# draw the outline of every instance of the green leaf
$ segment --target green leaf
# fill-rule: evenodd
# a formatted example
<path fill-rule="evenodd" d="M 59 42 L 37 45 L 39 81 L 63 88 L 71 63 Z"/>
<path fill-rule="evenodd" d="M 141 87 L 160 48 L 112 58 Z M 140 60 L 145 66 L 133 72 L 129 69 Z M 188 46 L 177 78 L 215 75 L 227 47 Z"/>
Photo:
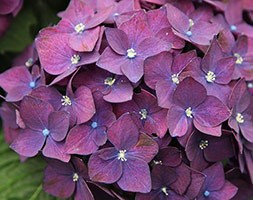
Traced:
<path fill-rule="evenodd" d="M 41 158 L 32 158 L 23 163 L 21 163 L 17 154 L 9 149 L 8 145 L 4 141 L 3 136 L 4 135 L 0 134 L 0 192 L 0 199 L 3 200 L 54 200 L 57 199 L 45 193 L 42 188 L 43 175 L 43 171 L 45 167 L 45 161 Z"/>
<path fill-rule="evenodd" d="M 32 26 L 36 25 L 37 21 L 33 12 L 32 8 L 26 7 L 13 19 L 13 20 L 7 32 L 3 38 L 1 38 L 0 43 L 0 53 L 11 52 L 21 52 L 25 47 L 33 42 L 33 35 L 31 34 L 31 30 Z"/>

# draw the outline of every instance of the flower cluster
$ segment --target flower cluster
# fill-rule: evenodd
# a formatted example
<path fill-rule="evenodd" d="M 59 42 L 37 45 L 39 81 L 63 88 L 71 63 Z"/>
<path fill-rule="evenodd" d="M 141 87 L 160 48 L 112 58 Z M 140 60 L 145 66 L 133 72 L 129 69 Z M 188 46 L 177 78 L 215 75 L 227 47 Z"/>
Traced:
<path fill-rule="evenodd" d="M 11 22 L 12 18 L 16 16 L 22 7 L 23 3 L 23 0 L 0 0 L 0 25 L 1 23 L 0 30 L 0 37 L 2 37 L 4 35 L 8 28 Z"/>
<path fill-rule="evenodd" d="M 15 66 L 0 74 L 0 85 L 6 93 L 5 100 L 0 110 L 6 139 L 12 149 L 20 155 L 22 160 L 42 153 L 47 162 L 43 187 L 46 192 L 61 198 L 67 198 L 73 195 L 76 200 L 86 200 L 99 199 L 98 194 L 110 199 L 126 199 L 147 200 L 151 199 L 184 200 L 203 199 L 218 200 L 241 199 L 250 190 L 253 179 L 253 68 L 253 2 L 245 0 L 214 1 L 210 0 L 197 1 L 185 0 L 71 0 L 66 10 L 57 14 L 61 18 L 57 25 L 45 28 L 39 32 L 33 46 L 15 62 Z M 243 174 L 250 175 L 246 179 Z"/>

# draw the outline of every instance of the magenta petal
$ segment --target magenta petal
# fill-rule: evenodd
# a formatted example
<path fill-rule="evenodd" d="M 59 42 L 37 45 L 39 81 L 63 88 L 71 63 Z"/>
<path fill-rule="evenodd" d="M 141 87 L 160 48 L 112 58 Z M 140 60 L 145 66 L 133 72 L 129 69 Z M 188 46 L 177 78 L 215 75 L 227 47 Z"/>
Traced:
<path fill-rule="evenodd" d="M 58 142 L 54 141 L 52 137 L 50 136 L 49 136 L 46 141 L 46 143 L 42 151 L 43 155 L 47 157 L 52 158 L 58 159 L 64 162 L 69 162 L 71 156 L 66 153 L 64 145 L 62 142 Z"/>
<path fill-rule="evenodd" d="M 127 60 L 126 56 L 122 56 L 116 53 L 109 47 L 107 47 L 102 54 L 96 64 L 97 64 L 97 66 L 110 72 L 113 73 L 120 75 L 122 75 L 123 74 L 121 70 L 121 66 L 126 65 L 124 64 L 128 63 L 128 58 Z"/>
<path fill-rule="evenodd" d="M 128 101 L 132 99 L 133 93 L 133 88 L 131 84 L 127 78 L 123 76 L 116 76 L 115 79 L 116 79 L 116 83 L 112 86 L 111 87 L 111 91 L 102 98 L 108 102 L 115 103 L 119 103 Z"/>
<path fill-rule="evenodd" d="M 227 107 L 218 99 L 217 98 L 212 96 L 208 96 L 204 102 L 198 106 L 195 110 L 194 118 L 197 122 L 203 126 L 210 127 L 218 126 L 220 124 L 225 121 L 230 117 L 231 113 Z"/>
<path fill-rule="evenodd" d="M 188 123 L 189 123 L 186 115 L 185 114 L 185 110 L 177 106 L 172 106 L 169 110 L 167 116 L 167 120 L 169 131 L 172 137 L 174 137 L 179 136 L 179 137 L 183 136 L 187 133 L 188 127 Z"/>
<path fill-rule="evenodd" d="M 41 132 L 35 131 L 29 129 L 25 129 L 22 133 L 21 131 L 18 136 L 10 146 L 10 148 L 11 148 L 19 154 L 23 156 L 30 157 L 32 157 L 38 154 L 39 150 L 40 151 L 44 144 L 46 138 Z"/>
<path fill-rule="evenodd" d="M 167 80 L 163 80 L 158 83 L 157 84 L 155 90 L 156 88 L 156 92 L 158 101 L 158 105 L 164 108 L 168 108 L 168 109 L 172 106 L 173 98 L 173 94 L 176 88 L 176 84 L 171 83 Z M 166 87 L 166 91 L 165 89 Z"/>
<path fill-rule="evenodd" d="M 180 106 L 184 109 L 186 109 L 189 107 L 193 108 L 202 103 L 206 98 L 207 91 L 206 90 L 204 86 L 192 78 L 190 76 L 189 78 L 185 78 L 182 82 L 180 82 L 176 89 L 174 93 L 173 98 L 174 103 Z"/>
<path fill-rule="evenodd" d="M 137 142 L 139 137 L 139 131 L 137 126 L 136 126 L 134 121 L 130 114 L 127 113 L 127 114 L 122 115 L 118 120 L 114 122 L 108 130 L 108 138 L 113 145 L 119 150 L 127 150 L 134 146 Z"/>
<path fill-rule="evenodd" d="M 76 51 L 83 52 L 89 52 L 93 51 L 94 48 L 99 37 L 100 31 L 100 27 L 95 27 L 97 28 L 86 30 L 83 33 L 79 34 L 74 33 L 70 35 L 69 39 L 69 43 L 68 43 L 71 48 Z"/>
<path fill-rule="evenodd" d="M 78 88 L 75 93 L 75 96 L 72 107 L 75 114 L 77 118 L 77 124 L 80 124 L 86 122 L 92 118 L 92 117 L 95 113 L 95 107 L 93 97 L 91 92 L 90 89 L 84 86 L 82 86 Z"/>
<path fill-rule="evenodd" d="M 35 130 L 43 130 L 43 129 L 48 127 L 48 118 L 50 114 L 50 113 L 54 111 L 53 107 L 48 103 L 39 99 L 33 97 L 27 96 L 22 100 L 20 107 L 20 113 L 23 120 L 27 127 L 28 127 Z"/>
<path fill-rule="evenodd" d="M 170 4 L 166 4 L 167 12 L 167 17 L 169 21 L 173 28 L 180 32 L 186 32 L 188 30 L 189 26 L 189 18 L 181 11 L 177 8 Z"/>
<path fill-rule="evenodd" d="M 146 193 L 150 192 L 151 188 L 151 177 L 149 167 L 147 163 L 145 161 L 137 159 L 128 159 L 127 161 L 123 163 L 123 171 L 122 175 L 118 181 L 117 182 L 120 188 L 126 191 L 128 191 Z"/>
<path fill-rule="evenodd" d="M 243 123 L 239 125 L 240 127 L 240 131 L 241 129 L 242 134 L 246 140 L 247 139 L 249 142 L 253 142 L 253 126 L 252 117 L 251 120 L 246 121 Z"/>
<path fill-rule="evenodd" d="M 57 112 L 52 112 L 49 116 L 49 126 L 50 134 L 54 140 L 58 142 L 63 140 L 67 134 L 69 126 L 69 114 L 63 111 L 55 111 Z"/>
<path fill-rule="evenodd" d="M 8 101 L 18 101 L 22 99 L 25 95 L 29 93 L 32 89 L 29 85 L 29 84 L 32 80 L 32 77 L 29 71 L 26 67 L 14 67 L 10 69 L 1 74 L 0 75 L 0 86 L 8 93 L 6 99 L 7 97 Z"/>
<path fill-rule="evenodd" d="M 238 188 L 232 184 L 230 182 L 226 181 L 224 186 L 221 190 L 217 191 L 213 191 L 210 193 L 210 197 L 208 197 L 214 200 L 221 200 L 219 199 L 227 200 L 232 199 L 236 194 L 238 190 Z"/>
<path fill-rule="evenodd" d="M 155 141 L 145 134 L 141 134 L 139 138 L 139 140 L 137 144 L 132 148 L 128 151 L 127 152 L 128 155 L 132 157 L 132 159 L 137 158 L 141 160 L 141 159 L 148 163 L 151 161 L 158 152 L 158 145 Z"/>
<path fill-rule="evenodd" d="M 1 0 L 0 14 L 3 15 L 9 14 L 15 10 L 18 6 L 20 2 L 20 0 Z"/>
<path fill-rule="evenodd" d="M 103 159 L 99 157 L 100 152 L 106 151 L 108 149 L 104 149 L 102 150 L 97 152 L 91 155 L 91 156 L 88 163 L 88 167 L 89 175 L 92 181 L 102 182 L 104 183 L 108 183 L 110 184 L 115 182 L 121 177 L 122 173 L 122 161 L 121 161 L 116 158 L 109 159 L 107 160 L 103 160 Z"/>
<path fill-rule="evenodd" d="M 203 133 L 214 136 L 220 137 L 222 135 L 221 126 L 223 125 L 219 125 L 214 127 L 210 127 L 202 126 L 202 125 L 197 122 L 199 121 L 194 120 L 193 122 L 196 129 L 197 129 Z"/>
<path fill-rule="evenodd" d="M 136 58 L 131 59 L 125 58 L 127 62 L 126 62 L 122 65 L 121 66 L 121 70 L 122 72 L 131 82 L 136 83 L 141 79 L 144 73 L 143 65 L 144 61 L 143 58 L 137 56 Z"/>
<path fill-rule="evenodd" d="M 89 188 L 84 179 L 79 179 L 76 185 L 75 195 L 74 196 L 75 200 L 94 200 L 93 194 L 91 192 Z"/>
<path fill-rule="evenodd" d="M 86 125 L 80 125 L 71 129 L 67 137 L 66 142 L 66 152 L 70 154 L 88 155 L 94 152 L 98 149 L 98 147 L 93 140 L 91 127 L 90 127 Z"/>
<path fill-rule="evenodd" d="M 106 37 L 111 48 L 117 53 L 121 55 L 126 55 L 127 51 L 129 47 L 128 38 L 125 32 L 121 30 L 114 28 L 108 28 L 105 30 L 106 36 Z"/>

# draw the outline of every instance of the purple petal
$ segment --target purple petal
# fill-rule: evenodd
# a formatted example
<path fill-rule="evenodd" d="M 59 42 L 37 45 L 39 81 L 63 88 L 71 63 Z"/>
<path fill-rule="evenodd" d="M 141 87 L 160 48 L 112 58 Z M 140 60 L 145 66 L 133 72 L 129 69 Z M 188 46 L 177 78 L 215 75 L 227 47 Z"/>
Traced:
<path fill-rule="evenodd" d="M 119 150 L 128 150 L 136 144 L 138 140 L 139 136 L 139 132 L 138 128 L 135 124 L 130 114 L 123 114 L 118 120 L 113 123 L 111 127 L 109 127 L 108 132 L 108 138 L 113 145 Z"/>
<path fill-rule="evenodd" d="M 49 126 L 50 134 L 54 140 L 58 142 L 63 140 L 66 136 L 69 128 L 69 114 L 63 111 L 55 111 L 57 112 L 52 112 L 49 116 Z"/>
<path fill-rule="evenodd" d="M 82 199 L 89 200 L 94 200 L 93 194 L 91 192 L 88 186 L 84 180 L 85 179 L 79 179 L 76 185 L 75 195 L 74 196 L 75 200 L 84 200 Z"/>
<path fill-rule="evenodd" d="M 183 136 L 187 133 L 188 127 L 189 125 L 187 124 L 191 123 L 190 120 L 188 120 L 184 110 L 181 108 L 177 106 L 172 106 L 169 110 L 167 116 L 167 120 L 169 131 L 171 136 L 174 137 L 178 136 L 179 137 Z"/>
<path fill-rule="evenodd" d="M 225 121 L 230 117 L 231 113 L 227 107 L 218 99 L 217 98 L 212 96 L 208 96 L 204 102 L 198 106 L 195 110 L 194 118 L 197 122 L 203 126 L 210 127 L 218 126 L 220 124 Z"/>
<path fill-rule="evenodd" d="M 108 149 L 104 149 L 102 150 L 95 152 L 97 153 L 92 154 L 89 160 L 88 165 L 89 175 L 91 180 L 94 181 L 106 183 L 108 183 L 110 184 L 115 182 L 121 177 L 122 173 L 122 161 L 119 160 L 114 158 L 106 160 L 103 159 L 99 157 L 100 152 L 106 152 L 107 150 Z"/>
<path fill-rule="evenodd" d="M 3 15 L 10 14 L 12 12 L 17 8 L 20 2 L 20 0 L 3 0 L 1 1 L 0 14 Z"/>
<path fill-rule="evenodd" d="M 126 55 L 127 51 L 129 48 L 130 47 L 128 42 L 128 38 L 125 32 L 121 30 L 114 28 L 108 28 L 105 30 L 106 36 L 106 37 L 111 48 L 117 53 L 121 55 Z"/>
<path fill-rule="evenodd" d="M 131 155 L 132 159 L 137 158 L 141 160 L 141 159 L 148 163 L 151 161 L 158 152 L 158 144 L 151 138 L 145 134 L 140 134 L 139 140 L 138 141 L 136 145 L 128 151 L 127 151 L 129 156 Z"/>
<path fill-rule="evenodd" d="M 20 132 L 18 136 L 10 146 L 10 148 L 11 148 L 19 154 L 23 156 L 30 157 L 32 157 L 38 154 L 38 153 L 44 145 L 46 138 L 41 132 L 35 131 L 28 129 L 23 130 L 25 131 Z"/>
<path fill-rule="evenodd" d="M 48 103 L 39 99 L 33 97 L 27 96 L 22 100 L 20 107 L 20 113 L 23 120 L 27 127 L 28 127 L 35 130 L 43 130 L 44 128 L 48 128 L 48 120 L 50 113 L 54 111 L 53 107 Z"/>
<path fill-rule="evenodd" d="M 147 163 L 145 161 L 137 159 L 128 159 L 127 161 L 123 163 L 122 175 L 118 181 L 117 182 L 120 188 L 126 191 L 137 192 L 147 193 L 151 191 L 151 177 L 149 167 Z"/>
<path fill-rule="evenodd" d="M 217 191 L 213 191 L 210 193 L 210 197 L 208 198 L 212 198 L 214 200 L 221 200 L 219 199 L 227 200 L 232 199 L 236 194 L 238 190 L 238 188 L 232 184 L 230 182 L 226 181 L 224 186 L 221 190 Z"/>
<path fill-rule="evenodd" d="M 196 81 L 192 78 L 188 77 L 190 78 L 186 78 L 181 82 L 180 82 L 176 89 L 174 93 L 173 98 L 174 103 L 178 105 L 184 109 L 186 109 L 189 107 L 194 108 L 203 102 L 206 98 L 207 91 L 206 90 L 203 85 Z"/>
<path fill-rule="evenodd" d="M 94 152 L 98 149 L 98 145 L 93 141 L 93 137 L 92 135 L 93 133 L 91 127 L 86 125 L 80 125 L 71 129 L 67 137 L 66 142 L 66 152 L 70 154 L 88 155 Z"/>

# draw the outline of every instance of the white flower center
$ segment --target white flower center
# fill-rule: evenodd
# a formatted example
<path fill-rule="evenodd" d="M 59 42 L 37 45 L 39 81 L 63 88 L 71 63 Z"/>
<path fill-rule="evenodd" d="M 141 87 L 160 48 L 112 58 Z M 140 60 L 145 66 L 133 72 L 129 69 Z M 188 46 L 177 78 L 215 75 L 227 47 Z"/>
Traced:
<path fill-rule="evenodd" d="M 189 29 L 191 29 L 193 27 L 194 23 L 195 22 L 191 19 L 189 19 Z"/>
<path fill-rule="evenodd" d="M 50 132 L 46 127 L 42 132 L 44 136 L 48 136 Z"/>
<path fill-rule="evenodd" d="M 91 126 L 93 127 L 91 128 L 95 128 L 99 125 L 98 124 L 97 122 L 92 122 Z"/>
<path fill-rule="evenodd" d="M 127 161 L 126 157 L 125 159 L 126 150 L 119 150 L 118 156 L 118 160 L 125 161 Z"/>
<path fill-rule="evenodd" d="M 216 77 L 215 73 L 211 71 L 208 71 L 205 77 L 207 82 L 211 83 L 215 81 Z"/>
<path fill-rule="evenodd" d="M 80 33 L 79 34 L 83 32 L 85 29 L 85 25 L 82 23 L 80 23 L 76 25 L 74 29 L 75 29 L 76 33 Z"/>
<path fill-rule="evenodd" d="M 204 193 L 204 196 L 207 197 L 210 195 L 210 192 L 206 190 Z"/>
<path fill-rule="evenodd" d="M 190 118 L 193 118 L 192 114 L 193 114 L 192 108 L 190 107 L 188 107 L 185 111 L 186 116 Z"/>
<path fill-rule="evenodd" d="M 172 82 L 176 84 L 179 84 L 179 81 L 178 74 L 174 74 L 172 75 L 171 76 Z"/>
<path fill-rule="evenodd" d="M 35 86 L 36 85 L 34 81 L 32 81 L 29 83 L 29 87 L 33 89 Z"/>
<path fill-rule="evenodd" d="M 201 140 L 199 144 L 199 148 L 202 150 L 208 147 L 208 140 Z"/>
<path fill-rule="evenodd" d="M 116 79 L 111 77 L 107 77 L 104 81 L 104 84 L 110 86 L 111 86 L 115 83 Z"/>
<path fill-rule="evenodd" d="M 168 188 L 164 187 L 161 189 L 163 193 L 167 196 L 169 195 L 167 191 L 167 189 Z"/>
<path fill-rule="evenodd" d="M 136 52 L 133 48 L 131 48 L 127 50 L 127 57 L 131 59 L 136 57 L 137 53 Z"/>
<path fill-rule="evenodd" d="M 62 96 L 62 97 L 61 101 L 63 106 L 71 106 L 72 104 L 71 99 L 67 96 Z"/>
<path fill-rule="evenodd" d="M 79 178 L 78 174 L 76 173 L 74 173 L 72 178 L 73 182 L 77 182 Z"/>
<path fill-rule="evenodd" d="M 78 64 L 80 60 L 81 59 L 79 55 L 73 55 L 71 58 L 71 63 L 74 65 Z"/>
<path fill-rule="evenodd" d="M 237 29 L 238 28 L 234 25 L 231 25 L 230 28 L 231 31 L 236 31 Z"/>
<path fill-rule="evenodd" d="M 141 119 L 142 120 L 147 118 L 148 113 L 146 109 L 141 109 L 139 112 L 139 113 L 141 116 L 140 120 Z"/>
<path fill-rule="evenodd" d="M 242 114 L 241 113 L 237 113 L 236 117 L 236 121 L 241 124 L 242 123 L 244 123 L 244 118 Z"/>
<path fill-rule="evenodd" d="M 253 83 L 248 83 L 247 87 L 248 85 L 248 88 L 253 88 Z"/>
<path fill-rule="evenodd" d="M 26 68 L 27 67 L 31 67 L 32 66 L 34 61 L 33 62 L 33 58 L 29 58 L 25 63 Z"/>
<path fill-rule="evenodd" d="M 234 55 L 237 59 L 235 63 L 238 64 L 242 64 L 243 63 L 243 59 L 240 54 L 236 53 L 234 53 Z"/>
<path fill-rule="evenodd" d="M 156 165 L 162 165 L 163 164 L 161 160 L 157 161 L 155 160 L 152 162 Z"/>

